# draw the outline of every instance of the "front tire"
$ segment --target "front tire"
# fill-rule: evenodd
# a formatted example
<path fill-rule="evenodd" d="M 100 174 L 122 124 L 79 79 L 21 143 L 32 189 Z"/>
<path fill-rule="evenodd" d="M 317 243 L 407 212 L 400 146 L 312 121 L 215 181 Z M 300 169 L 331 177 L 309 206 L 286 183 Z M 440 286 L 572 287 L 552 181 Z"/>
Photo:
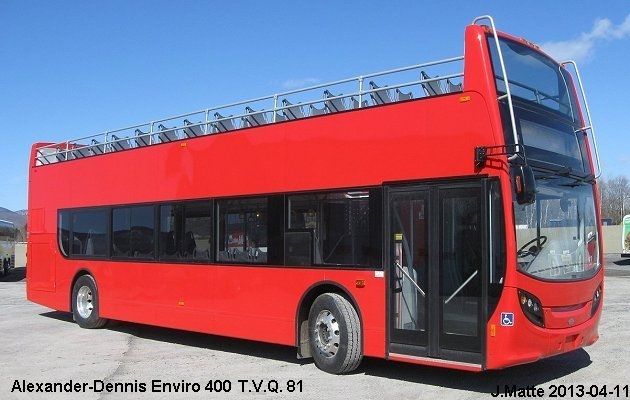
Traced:
<path fill-rule="evenodd" d="M 72 308 L 73 318 L 80 327 L 90 329 L 101 328 L 107 323 L 107 319 L 100 318 L 99 313 L 99 309 L 98 292 L 95 280 L 91 275 L 83 275 L 77 279 L 73 287 L 72 296 Z"/>
<path fill-rule="evenodd" d="M 309 341 L 311 352 L 316 366 L 324 371 L 335 374 L 340 374 L 353 371 L 358 367 L 362 359 L 361 326 L 357 312 L 350 302 L 341 295 L 334 293 L 324 293 L 316 298 L 311 307 L 309 314 Z"/>

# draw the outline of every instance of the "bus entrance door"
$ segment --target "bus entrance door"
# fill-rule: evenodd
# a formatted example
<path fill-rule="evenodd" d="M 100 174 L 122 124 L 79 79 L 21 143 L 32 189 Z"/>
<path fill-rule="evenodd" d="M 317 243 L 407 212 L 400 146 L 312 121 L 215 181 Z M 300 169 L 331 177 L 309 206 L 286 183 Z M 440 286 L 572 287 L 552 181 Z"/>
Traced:
<path fill-rule="evenodd" d="M 461 184 L 428 185 L 419 187 L 390 188 L 388 197 L 389 205 L 388 237 L 389 245 L 389 357 L 408 356 L 481 366 L 482 335 L 485 325 L 482 321 L 482 313 L 485 291 L 482 287 L 484 273 L 485 223 L 482 217 L 483 201 L 481 182 Z"/>

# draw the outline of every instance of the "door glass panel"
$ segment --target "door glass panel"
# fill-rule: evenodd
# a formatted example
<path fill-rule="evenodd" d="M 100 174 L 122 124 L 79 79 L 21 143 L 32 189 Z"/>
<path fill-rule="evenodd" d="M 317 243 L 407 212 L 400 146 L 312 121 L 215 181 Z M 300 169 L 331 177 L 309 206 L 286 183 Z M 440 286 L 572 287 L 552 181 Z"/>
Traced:
<path fill-rule="evenodd" d="M 441 243 L 442 264 L 440 274 L 440 296 L 442 308 L 443 331 L 444 335 L 454 335 L 472 337 L 478 336 L 479 328 L 478 324 L 481 296 L 482 234 L 480 227 L 479 204 L 479 196 L 455 196 L 444 196 L 442 203 L 442 215 L 443 225 Z"/>
<path fill-rule="evenodd" d="M 398 338 L 415 338 L 415 340 L 400 340 L 404 342 L 422 342 L 423 336 L 416 336 L 404 335 L 399 331 L 427 331 L 427 299 L 428 285 L 427 278 L 428 256 L 428 240 L 427 233 L 428 223 L 426 215 L 426 201 L 422 193 L 403 193 L 394 195 L 391 210 L 391 234 L 393 258 L 392 273 L 392 312 L 394 333 L 399 332 Z"/>

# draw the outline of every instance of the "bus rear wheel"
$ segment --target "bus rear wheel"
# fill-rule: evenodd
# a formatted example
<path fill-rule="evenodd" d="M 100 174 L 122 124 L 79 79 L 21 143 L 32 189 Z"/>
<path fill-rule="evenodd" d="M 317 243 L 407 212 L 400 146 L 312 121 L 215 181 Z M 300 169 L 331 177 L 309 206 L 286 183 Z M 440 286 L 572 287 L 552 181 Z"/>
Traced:
<path fill-rule="evenodd" d="M 337 293 L 324 293 L 316 298 L 311 307 L 309 314 L 309 342 L 315 365 L 322 370 L 334 374 L 340 374 L 353 371 L 358 367 L 362 359 L 361 330 L 360 321 L 356 310 L 347 299 Z"/>
<path fill-rule="evenodd" d="M 107 323 L 107 319 L 100 318 L 99 313 L 98 291 L 94 278 L 90 275 L 83 275 L 77 279 L 73 287 L 72 296 L 72 308 L 73 318 L 80 327 L 90 329 L 101 328 Z"/>

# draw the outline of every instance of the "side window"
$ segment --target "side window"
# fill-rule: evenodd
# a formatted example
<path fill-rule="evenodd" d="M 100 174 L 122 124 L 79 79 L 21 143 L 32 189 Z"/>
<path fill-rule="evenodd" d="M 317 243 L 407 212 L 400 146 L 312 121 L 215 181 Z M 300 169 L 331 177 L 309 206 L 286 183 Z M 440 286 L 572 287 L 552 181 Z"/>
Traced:
<path fill-rule="evenodd" d="M 218 233 L 217 260 L 223 262 L 250 263 L 268 263 L 268 203 L 267 198 L 250 198 L 246 199 L 217 200 L 218 212 Z"/>
<path fill-rule="evenodd" d="M 72 235 L 70 247 L 70 254 L 76 256 L 107 256 L 107 235 L 108 209 L 98 209 L 96 210 L 90 210 L 74 211 L 72 214 Z"/>
<path fill-rule="evenodd" d="M 368 266 L 370 262 L 370 222 L 369 191 L 349 191 L 343 192 L 289 196 L 288 201 L 289 210 L 288 231 L 285 236 L 285 261 L 287 265 L 308 265 L 307 258 L 311 258 L 313 264 L 327 264 L 361 266 Z"/>
<path fill-rule="evenodd" d="M 160 258 L 164 260 L 181 260 L 207 262 L 211 260 L 213 238 L 212 231 L 212 201 L 199 201 L 173 205 L 164 205 L 160 207 Z"/>
<path fill-rule="evenodd" d="M 212 234 L 212 206 L 210 201 L 204 201 L 202 202 L 195 202 L 187 203 L 184 207 L 184 225 L 183 248 L 189 256 L 198 261 L 209 261 L 212 253 L 212 245 L 213 241 Z"/>
<path fill-rule="evenodd" d="M 183 205 L 162 205 L 160 208 L 160 224 L 159 245 L 160 259 L 167 260 L 173 260 L 184 259 L 186 256 L 182 250 L 183 220 Z"/>
<path fill-rule="evenodd" d="M 131 231 L 130 224 L 130 215 L 131 213 L 129 208 L 124 208 L 120 209 L 114 209 L 112 216 L 112 257 L 128 257 L 131 255 L 130 240 Z"/>
<path fill-rule="evenodd" d="M 58 214 L 58 242 L 60 250 L 64 256 L 68 256 L 70 253 L 70 211 L 60 211 Z"/>
<path fill-rule="evenodd" d="M 133 207 L 117 208 L 113 210 L 112 217 L 112 256 L 134 258 L 149 259 L 154 257 L 155 243 L 155 233 L 154 210 L 153 206 L 139 206 Z"/>
<path fill-rule="evenodd" d="M 285 235 L 285 265 L 290 266 L 309 266 L 315 264 L 322 264 L 319 227 L 321 226 L 320 196 L 314 195 L 298 195 L 288 197 L 288 217 L 287 221 L 288 229 Z"/>

